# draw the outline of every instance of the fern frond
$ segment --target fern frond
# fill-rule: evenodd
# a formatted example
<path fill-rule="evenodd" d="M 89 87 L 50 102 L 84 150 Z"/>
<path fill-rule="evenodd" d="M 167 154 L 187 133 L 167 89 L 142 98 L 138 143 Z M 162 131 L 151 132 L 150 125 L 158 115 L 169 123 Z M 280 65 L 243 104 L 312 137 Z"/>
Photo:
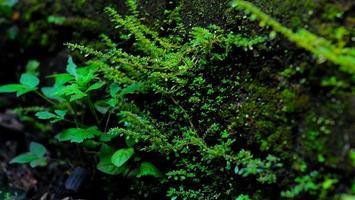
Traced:
<path fill-rule="evenodd" d="M 127 4 L 132 14 L 136 17 L 137 17 L 139 16 L 138 5 L 137 1 L 135 0 L 127 0 Z"/>
<path fill-rule="evenodd" d="M 353 75 L 355 75 L 355 58 L 354 54 L 348 54 L 349 50 L 345 48 L 338 47 L 329 41 L 324 38 L 318 36 L 304 29 L 300 29 L 296 32 L 294 32 L 290 29 L 284 26 L 280 23 L 273 19 L 273 18 L 266 14 L 249 2 L 241 0 L 236 0 L 232 2 L 232 6 L 250 12 L 254 16 L 260 20 L 261 20 L 260 25 L 263 26 L 267 25 L 273 28 L 273 30 L 282 34 L 291 41 L 296 43 L 301 47 L 311 52 L 320 58 L 324 58 L 340 66 L 339 70 Z"/>

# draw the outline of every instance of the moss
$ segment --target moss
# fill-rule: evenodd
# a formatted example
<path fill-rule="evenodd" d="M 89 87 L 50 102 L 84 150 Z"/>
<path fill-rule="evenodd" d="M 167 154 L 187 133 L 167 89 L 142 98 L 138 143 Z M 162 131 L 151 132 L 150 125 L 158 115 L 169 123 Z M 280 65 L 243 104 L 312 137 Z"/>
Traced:
<path fill-rule="evenodd" d="M 184 22 L 185 26 L 189 27 L 189 28 L 197 26 L 207 27 L 209 25 L 213 24 L 221 26 L 226 26 L 225 22 L 226 18 L 225 13 L 229 9 L 227 1 L 221 0 L 181 0 L 182 6 L 182 15 Z"/>

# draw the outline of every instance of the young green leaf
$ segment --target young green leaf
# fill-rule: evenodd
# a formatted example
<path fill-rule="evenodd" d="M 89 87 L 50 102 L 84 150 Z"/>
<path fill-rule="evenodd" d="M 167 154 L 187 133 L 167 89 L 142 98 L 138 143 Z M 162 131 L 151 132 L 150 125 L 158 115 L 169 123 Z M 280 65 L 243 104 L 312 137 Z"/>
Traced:
<path fill-rule="evenodd" d="M 119 167 L 120 167 L 124 164 L 131 158 L 134 153 L 134 149 L 132 148 L 128 148 L 126 149 L 121 149 L 115 152 L 111 158 L 112 163 L 116 166 Z"/>
<path fill-rule="evenodd" d="M 55 114 L 45 111 L 40 111 L 42 112 L 38 112 L 34 115 L 36 116 L 40 119 L 44 119 L 44 120 L 56 118 L 57 116 Z"/>
<path fill-rule="evenodd" d="M 71 56 L 70 57 L 69 55 L 68 59 L 67 63 L 68 62 L 66 70 L 68 73 L 75 77 L 76 80 L 78 76 L 77 73 L 77 66 L 74 62 Z"/>
<path fill-rule="evenodd" d="M 10 161 L 10 164 L 17 163 L 22 164 L 29 163 L 31 167 L 43 166 L 47 165 L 47 159 L 43 156 L 45 155 L 47 151 L 45 147 L 44 146 L 40 144 L 35 142 L 32 142 L 30 143 L 29 152 L 24 153 L 14 158 Z"/>
<path fill-rule="evenodd" d="M 37 159 L 38 157 L 32 153 L 30 152 L 26 152 L 28 153 L 21 154 L 17 156 L 10 161 L 10 164 L 18 163 L 19 164 L 23 164 L 28 163 L 32 161 Z"/>
<path fill-rule="evenodd" d="M 32 153 L 38 157 L 43 157 L 47 151 L 45 147 L 41 144 L 35 142 L 31 142 L 30 145 L 29 149 L 31 153 Z"/>
<path fill-rule="evenodd" d="M 35 89 L 38 85 L 40 81 L 35 75 L 27 73 L 25 73 L 21 75 L 20 79 L 20 83 L 23 85 L 28 87 L 32 89 Z"/>
<path fill-rule="evenodd" d="M 56 139 L 61 142 L 65 141 L 69 141 L 75 143 L 82 143 L 84 140 L 93 138 L 95 136 L 95 132 L 91 131 L 86 130 L 88 129 L 76 128 L 70 128 L 68 129 L 67 129 L 55 136 Z"/>
<path fill-rule="evenodd" d="M 42 167 L 47 165 L 47 159 L 46 159 L 42 157 L 38 158 L 36 160 L 32 160 L 30 163 L 30 166 L 34 168 L 35 167 Z"/>
<path fill-rule="evenodd" d="M 142 162 L 140 166 L 138 172 L 137 177 L 148 176 L 161 177 L 162 175 L 162 174 L 152 163 L 146 162 Z"/>

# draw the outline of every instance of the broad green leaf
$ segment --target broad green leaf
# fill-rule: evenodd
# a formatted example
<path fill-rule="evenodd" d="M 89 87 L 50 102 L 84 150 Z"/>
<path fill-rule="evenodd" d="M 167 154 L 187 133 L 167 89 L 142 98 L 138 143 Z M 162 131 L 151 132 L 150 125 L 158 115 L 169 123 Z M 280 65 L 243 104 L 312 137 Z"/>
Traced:
<path fill-rule="evenodd" d="M 37 156 L 38 157 L 43 157 L 47 151 L 45 147 L 41 144 L 35 142 L 31 142 L 30 145 L 30 149 L 29 147 L 30 152 Z"/>
<path fill-rule="evenodd" d="M 151 163 L 147 162 L 143 162 L 143 164 L 142 162 L 139 168 L 138 174 L 136 175 L 137 177 L 148 176 L 161 177 L 162 175 L 162 173 Z"/>
<path fill-rule="evenodd" d="M 96 90 L 100 88 L 105 85 L 105 82 L 97 82 L 95 83 L 89 87 L 86 91 L 88 92 L 89 91 Z"/>
<path fill-rule="evenodd" d="M 26 152 L 28 153 L 21 154 L 17 156 L 10 161 L 10 164 L 18 163 L 21 164 L 29 163 L 30 162 L 37 159 L 38 157 L 32 153 L 30 152 Z"/>
<path fill-rule="evenodd" d="M 32 89 L 36 88 L 38 85 L 40 81 L 35 75 L 27 73 L 23 73 L 25 74 L 22 74 L 20 78 L 20 82 L 21 84 L 26 86 Z"/>
<path fill-rule="evenodd" d="M 7 85 L 0 86 L 0 93 L 9 93 L 16 92 L 17 96 L 20 96 L 27 93 L 32 91 L 36 89 L 30 88 L 27 86 L 19 84 L 9 84 Z"/>
<path fill-rule="evenodd" d="M 56 86 L 52 87 L 45 87 L 41 88 L 41 92 L 47 97 L 51 99 L 57 100 L 59 101 L 63 101 L 64 99 L 58 95 L 58 91 L 61 90 L 62 86 Z"/>
<path fill-rule="evenodd" d="M 121 149 L 115 152 L 111 158 L 112 163 L 116 166 L 119 167 L 120 167 L 124 164 L 131 158 L 134 153 L 134 149 L 132 148 L 128 148 L 126 149 Z"/>
<path fill-rule="evenodd" d="M 9 84 L 1 86 L 0 87 L 0 93 L 8 93 L 17 92 L 19 90 L 23 89 L 24 87 L 23 85 L 19 84 Z"/>
<path fill-rule="evenodd" d="M 124 165 L 123 165 L 119 167 L 115 166 L 111 161 L 111 159 L 110 157 L 106 157 L 108 158 L 101 159 L 99 163 L 97 165 L 97 169 L 102 172 L 111 175 L 116 175 L 124 173 L 129 169 Z"/>
<path fill-rule="evenodd" d="M 98 155 L 100 159 L 103 159 L 107 157 L 112 157 L 112 156 L 115 151 L 113 150 L 115 149 L 110 146 L 106 144 L 102 144 L 100 151 Z"/>
<path fill-rule="evenodd" d="M 99 154 L 100 161 L 97 165 L 97 169 L 102 172 L 105 173 L 112 175 L 116 175 L 122 173 L 123 173 L 127 170 L 128 170 L 126 166 L 124 165 L 120 167 L 115 166 L 111 161 L 111 158 L 114 152 L 114 149 L 108 145 L 107 144 L 103 144 L 101 147 Z"/>
<path fill-rule="evenodd" d="M 94 133 L 81 128 L 71 128 L 67 129 L 55 136 L 56 139 L 61 142 L 65 141 L 69 141 L 75 143 L 82 143 L 84 140 L 93 138 L 95 135 Z"/>
<path fill-rule="evenodd" d="M 46 159 L 42 157 L 39 158 L 30 162 L 30 165 L 32 168 L 37 167 L 43 167 L 47 165 L 47 159 Z"/>
<path fill-rule="evenodd" d="M 78 75 L 77 74 L 77 66 L 74 62 L 71 56 L 69 56 L 68 59 L 67 63 L 68 62 L 67 66 L 66 71 L 77 79 Z"/>
<path fill-rule="evenodd" d="M 30 92 L 34 91 L 35 89 L 34 87 L 34 89 L 26 87 L 25 85 L 23 88 L 19 89 L 16 93 L 16 94 L 18 97 Z"/>
<path fill-rule="evenodd" d="M 36 116 L 40 119 L 44 119 L 44 120 L 48 119 L 52 119 L 58 117 L 54 114 L 46 111 L 41 111 L 43 112 L 38 112 L 34 115 Z"/>

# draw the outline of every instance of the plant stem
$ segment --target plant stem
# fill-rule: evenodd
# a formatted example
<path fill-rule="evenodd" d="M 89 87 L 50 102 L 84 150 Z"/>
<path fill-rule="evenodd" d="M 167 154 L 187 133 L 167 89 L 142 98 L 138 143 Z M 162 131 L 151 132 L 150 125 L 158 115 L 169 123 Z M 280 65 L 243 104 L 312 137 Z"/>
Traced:
<path fill-rule="evenodd" d="M 77 117 L 76 113 L 70 103 L 71 102 L 67 102 L 67 106 L 70 111 L 74 117 L 74 121 L 76 125 L 77 129 L 79 126 L 79 121 Z"/>
<path fill-rule="evenodd" d="M 38 91 L 35 91 L 35 93 L 41 97 L 43 99 L 49 103 L 53 105 L 56 105 L 56 103 L 48 98 Z"/>
<path fill-rule="evenodd" d="M 98 125 L 100 125 L 100 121 L 98 117 L 93 104 L 91 100 L 90 96 L 87 97 L 90 110 L 94 117 Z"/>

